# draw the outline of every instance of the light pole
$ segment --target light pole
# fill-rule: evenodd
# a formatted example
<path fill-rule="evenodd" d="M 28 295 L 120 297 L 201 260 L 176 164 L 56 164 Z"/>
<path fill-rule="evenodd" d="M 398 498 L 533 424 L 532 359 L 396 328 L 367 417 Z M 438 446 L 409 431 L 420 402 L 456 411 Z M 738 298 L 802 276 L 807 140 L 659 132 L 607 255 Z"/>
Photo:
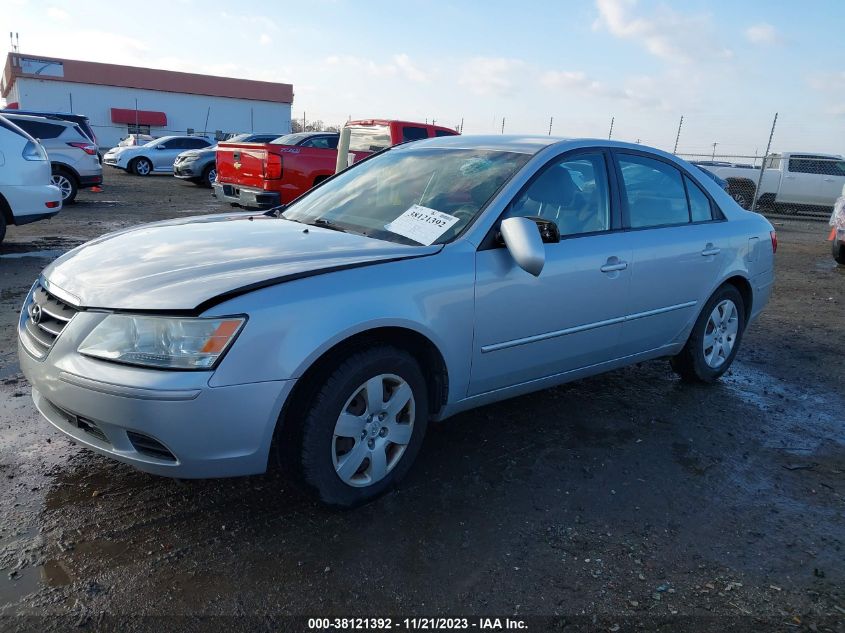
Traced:
<path fill-rule="evenodd" d="M 719 143 L 717 142 L 713 142 L 712 147 L 713 145 L 713 150 L 711 158 L 711 160 L 715 160 L 715 156 L 716 148 Z"/>

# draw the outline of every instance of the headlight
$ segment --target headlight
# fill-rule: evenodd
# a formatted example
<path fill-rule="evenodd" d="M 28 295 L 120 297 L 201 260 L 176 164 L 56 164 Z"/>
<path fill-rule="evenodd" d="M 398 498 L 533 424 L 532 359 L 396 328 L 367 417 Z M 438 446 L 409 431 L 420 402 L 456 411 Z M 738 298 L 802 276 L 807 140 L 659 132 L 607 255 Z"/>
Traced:
<path fill-rule="evenodd" d="M 212 369 L 234 340 L 246 320 L 242 317 L 208 318 L 181 318 L 111 314 L 98 324 L 80 345 L 78 352 L 88 356 L 128 364 L 168 369 Z"/>

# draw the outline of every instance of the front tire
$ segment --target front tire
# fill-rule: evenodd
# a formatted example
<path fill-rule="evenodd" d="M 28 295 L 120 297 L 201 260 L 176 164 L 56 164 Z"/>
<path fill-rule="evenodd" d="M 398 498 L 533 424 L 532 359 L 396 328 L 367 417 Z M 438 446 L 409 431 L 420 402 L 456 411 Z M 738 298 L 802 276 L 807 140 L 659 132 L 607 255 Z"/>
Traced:
<path fill-rule="evenodd" d="M 201 178 L 197 183 L 197 184 L 208 188 L 212 188 L 217 175 L 216 169 L 216 165 L 212 164 L 205 169 Z"/>
<path fill-rule="evenodd" d="M 698 318 L 682 351 L 670 360 L 673 370 L 686 382 L 713 382 L 726 372 L 732 363 L 739 348 L 746 322 L 745 307 L 741 294 L 733 285 L 727 284 L 720 287 L 710 298 Z"/>
<path fill-rule="evenodd" d="M 336 367 L 320 385 L 316 386 L 300 411 L 291 411 L 292 416 L 302 416 L 301 422 L 295 419 L 288 421 L 297 427 L 279 442 L 294 442 L 288 454 L 297 479 L 314 495 L 328 505 L 349 508 L 371 501 L 394 487 L 409 470 L 419 451 L 427 428 L 429 408 L 425 378 L 417 361 L 407 352 L 391 346 L 380 346 L 352 353 Z"/>
<path fill-rule="evenodd" d="M 142 157 L 134 160 L 131 166 L 131 170 L 135 175 L 142 176 L 148 176 L 152 172 L 153 168 L 151 161 L 148 159 Z"/>
<path fill-rule="evenodd" d="M 61 192 L 62 200 L 63 205 L 70 205 L 74 203 L 78 192 L 78 184 L 75 177 L 70 173 L 64 169 L 60 168 L 53 168 L 51 176 L 51 184 L 57 186 Z"/>

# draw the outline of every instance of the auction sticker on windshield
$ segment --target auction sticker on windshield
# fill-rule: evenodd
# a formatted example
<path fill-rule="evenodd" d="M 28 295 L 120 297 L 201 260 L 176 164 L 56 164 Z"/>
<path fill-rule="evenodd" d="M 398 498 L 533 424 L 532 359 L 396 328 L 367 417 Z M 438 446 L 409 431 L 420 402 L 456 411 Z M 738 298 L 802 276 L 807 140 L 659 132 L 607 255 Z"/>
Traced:
<path fill-rule="evenodd" d="M 457 222 L 459 218 L 421 205 L 413 205 L 401 215 L 385 226 L 386 230 L 402 236 L 424 245 L 430 245 L 435 241 Z"/>

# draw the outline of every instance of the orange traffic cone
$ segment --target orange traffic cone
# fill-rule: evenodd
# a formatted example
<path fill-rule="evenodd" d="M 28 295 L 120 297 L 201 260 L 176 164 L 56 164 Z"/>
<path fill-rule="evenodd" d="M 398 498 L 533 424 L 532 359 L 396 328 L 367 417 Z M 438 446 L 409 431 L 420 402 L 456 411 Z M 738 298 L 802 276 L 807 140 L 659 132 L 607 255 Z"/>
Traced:
<path fill-rule="evenodd" d="M 102 187 L 98 186 L 94 186 L 90 188 L 90 191 L 94 193 L 99 193 L 103 191 Z"/>

